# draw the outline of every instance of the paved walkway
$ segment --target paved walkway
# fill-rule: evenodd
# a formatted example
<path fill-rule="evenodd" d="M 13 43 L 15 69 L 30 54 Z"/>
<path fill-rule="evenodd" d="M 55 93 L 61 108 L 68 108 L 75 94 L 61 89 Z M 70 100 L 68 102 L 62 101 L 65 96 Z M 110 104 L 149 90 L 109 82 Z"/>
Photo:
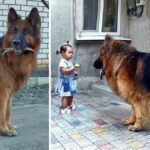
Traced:
<path fill-rule="evenodd" d="M 59 114 L 60 98 L 56 96 L 52 96 L 51 128 L 51 149 L 54 150 L 113 150 L 150 150 L 150 130 L 148 129 L 144 131 L 140 132 L 132 132 L 128 131 L 127 127 L 120 124 L 120 120 L 128 116 L 130 112 L 130 106 L 120 101 L 113 97 L 106 95 L 95 95 L 90 91 L 81 91 L 75 98 L 77 109 L 70 114 L 61 115 Z"/>
<path fill-rule="evenodd" d="M 0 150 L 48 150 L 49 145 L 49 141 L 48 118 L 48 85 L 40 85 L 42 86 L 31 87 L 27 87 L 22 90 L 19 92 L 17 94 L 14 98 L 13 105 L 12 118 L 12 122 L 18 127 L 17 129 L 18 135 L 14 137 L 8 137 L 0 136 Z"/>
<path fill-rule="evenodd" d="M 17 129 L 18 135 L 14 137 L 6 137 L 0 136 L 0 150 L 48 150 L 48 106 L 46 105 L 37 104 L 33 105 L 27 105 L 19 107 L 20 106 L 15 106 L 13 109 L 13 123 L 17 125 L 18 128 Z"/>

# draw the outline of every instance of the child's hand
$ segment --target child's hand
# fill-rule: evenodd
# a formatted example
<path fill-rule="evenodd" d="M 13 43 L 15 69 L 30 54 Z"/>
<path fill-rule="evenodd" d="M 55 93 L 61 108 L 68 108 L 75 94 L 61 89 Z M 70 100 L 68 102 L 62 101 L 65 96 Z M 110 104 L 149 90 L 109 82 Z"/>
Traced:
<path fill-rule="evenodd" d="M 70 68 L 71 71 L 75 71 L 75 67 L 73 66 L 74 67 Z"/>
<path fill-rule="evenodd" d="M 74 71 L 78 71 L 78 67 L 77 69 L 74 65 Z"/>

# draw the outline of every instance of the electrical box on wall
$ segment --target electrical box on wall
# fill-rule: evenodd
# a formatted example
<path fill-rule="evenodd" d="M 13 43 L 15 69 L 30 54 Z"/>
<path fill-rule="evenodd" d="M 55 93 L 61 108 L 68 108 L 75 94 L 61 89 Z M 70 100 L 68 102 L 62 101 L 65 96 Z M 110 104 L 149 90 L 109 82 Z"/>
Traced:
<path fill-rule="evenodd" d="M 136 6 L 146 5 L 147 0 L 136 0 Z"/>

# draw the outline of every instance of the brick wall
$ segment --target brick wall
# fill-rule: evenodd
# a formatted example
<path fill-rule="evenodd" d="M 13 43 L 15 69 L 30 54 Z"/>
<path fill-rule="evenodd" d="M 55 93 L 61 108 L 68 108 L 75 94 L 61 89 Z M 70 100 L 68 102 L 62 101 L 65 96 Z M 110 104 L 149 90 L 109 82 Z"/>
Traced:
<path fill-rule="evenodd" d="M 37 7 L 39 11 L 41 18 L 41 38 L 41 42 L 40 51 L 38 55 L 37 64 L 38 62 L 38 68 L 48 68 L 48 60 L 49 46 L 48 42 L 49 44 L 49 12 L 48 10 L 41 1 L 42 0 L 0 0 L 0 36 L 2 36 L 5 34 L 7 27 L 7 17 L 9 8 L 12 7 L 16 10 L 18 14 L 22 16 L 22 18 L 25 18 L 29 13 L 33 7 Z"/>

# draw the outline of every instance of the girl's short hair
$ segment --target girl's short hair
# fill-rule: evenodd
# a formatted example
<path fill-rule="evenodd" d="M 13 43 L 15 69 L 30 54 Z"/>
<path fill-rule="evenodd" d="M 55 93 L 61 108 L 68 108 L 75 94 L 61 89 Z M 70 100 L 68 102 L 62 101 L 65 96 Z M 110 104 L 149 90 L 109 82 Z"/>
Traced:
<path fill-rule="evenodd" d="M 56 52 L 57 56 L 58 54 L 62 54 L 62 53 L 66 52 L 66 51 L 68 47 L 72 48 L 72 47 L 69 43 L 69 41 L 66 42 L 66 43 L 60 46 L 60 50 L 57 50 Z"/>

